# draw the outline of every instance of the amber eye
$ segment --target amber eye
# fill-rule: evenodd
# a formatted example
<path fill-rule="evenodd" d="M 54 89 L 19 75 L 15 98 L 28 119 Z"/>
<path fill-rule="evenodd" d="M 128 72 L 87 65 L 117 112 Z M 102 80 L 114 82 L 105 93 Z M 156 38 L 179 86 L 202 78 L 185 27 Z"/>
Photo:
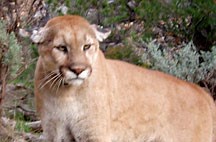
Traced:
<path fill-rule="evenodd" d="M 59 49 L 57 50 L 61 51 L 65 53 L 69 52 L 68 51 L 66 46 L 58 46 L 54 48 Z"/>
<path fill-rule="evenodd" d="M 90 49 L 91 45 L 89 44 L 87 44 L 83 46 L 83 50 L 86 51 L 89 49 Z"/>

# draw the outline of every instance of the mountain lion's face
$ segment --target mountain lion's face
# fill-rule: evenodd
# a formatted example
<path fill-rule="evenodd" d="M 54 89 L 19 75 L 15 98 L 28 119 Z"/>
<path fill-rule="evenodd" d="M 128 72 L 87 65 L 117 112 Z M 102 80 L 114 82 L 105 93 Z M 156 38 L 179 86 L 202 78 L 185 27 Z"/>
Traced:
<path fill-rule="evenodd" d="M 93 65 L 97 57 L 99 46 L 98 39 L 103 39 L 103 35 L 94 29 L 94 27 L 87 22 L 87 21 L 80 17 L 76 16 L 67 16 L 63 17 L 58 17 L 51 20 L 47 23 L 45 27 L 38 32 L 33 34 L 32 38 L 34 42 L 39 43 L 39 53 L 41 57 L 43 66 L 46 69 L 48 73 L 44 79 L 41 83 L 41 87 L 45 86 L 46 84 L 51 83 L 51 87 L 55 85 L 58 87 L 62 85 L 79 85 L 83 83 L 91 74 Z"/>

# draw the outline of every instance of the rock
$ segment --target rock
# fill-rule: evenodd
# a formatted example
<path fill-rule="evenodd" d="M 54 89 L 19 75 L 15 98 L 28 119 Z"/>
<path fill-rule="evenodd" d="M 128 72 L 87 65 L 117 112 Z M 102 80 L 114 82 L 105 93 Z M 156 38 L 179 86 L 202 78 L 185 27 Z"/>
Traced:
<path fill-rule="evenodd" d="M 156 35 L 162 35 L 163 30 L 161 28 L 155 27 L 152 29 L 152 32 Z"/>
<path fill-rule="evenodd" d="M 165 39 L 166 42 L 172 42 L 176 39 L 172 36 L 166 36 Z"/>
<path fill-rule="evenodd" d="M 130 1 L 126 4 L 132 9 L 134 9 L 136 6 L 136 2 L 133 0 Z"/>
<path fill-rule="evenodd" d="M 99 19 L 98 14 L 98 10 L 94 8 L 90 8 L 87 12 L 86 14 L 86 18 L 92 23 L 98 23 L 98 17 Z"/>

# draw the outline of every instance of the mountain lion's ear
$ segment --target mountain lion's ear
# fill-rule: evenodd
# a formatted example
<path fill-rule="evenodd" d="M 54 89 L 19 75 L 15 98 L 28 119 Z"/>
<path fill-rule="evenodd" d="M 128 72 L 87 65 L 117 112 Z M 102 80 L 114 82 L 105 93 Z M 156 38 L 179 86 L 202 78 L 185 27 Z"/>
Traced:
<path fill-rule="evenodd" d="M 31 37 L 30 37 L 33 42 L 39 44 L 45 41 L 45 38 L 48 32 L 48 29 L 44 27 L 42 28 L 41 28 L 38 30 L 33 30 Z"/>
<path fill-rule="evenodd" d="M 101 42 L 104 40 L 110 35 L 111 31 L 111 30 L 106 29 L 102 29 L 102 28 L 94 24 L 90 26 L 92 27 L 92 28 L 95 33 L 97 40 Z"/>

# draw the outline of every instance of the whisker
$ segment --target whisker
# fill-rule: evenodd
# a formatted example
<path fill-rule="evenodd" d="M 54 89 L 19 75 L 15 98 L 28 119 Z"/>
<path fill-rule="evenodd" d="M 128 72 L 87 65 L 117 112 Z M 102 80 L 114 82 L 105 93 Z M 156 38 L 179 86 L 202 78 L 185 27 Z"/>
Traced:
<path fill-rule="evenodd" d="M 55 74 L 56 74 L 54 71 L 48 74 L 43 78 L 39 81 L 42 82 L 38 85 L 40 86 L 48 79 Z"/>
<path fill-rule="evenodd" d="M 64 86 L 65 82 L 65 79 L 64 77 L 62 82 L 64 83 L 62 83 Z"/>
<path fill-rule="evenodd" d="M 41 89 L 51 81 L 57 77 L 58 77 L 58 74 L 52 77 L 52 78 L 48 80 L 43 84 L 41 84 L 43 85 L 38 87 Z"/>
<path fill-rule="evenodd" d="M 60 78 L 59 81 L 56 91 L 56 95 L 58 93 L 60 86 L 62 83 L 63 78 Z"/>
<path fill-rule="evenodd" d="M 59 72 L 56 76 L 56 78 L 55 78 L 50 86 L 50 90 L 53 86 L 54 85 L 55 87 L 54 83 L 55 85 L 57 81 L 61 76 L 61 74 Z"/>
<path fill-rule="evenodd" d="M 55 74 L 57 73 L 55 71 L 51 71 L 53 72 L 48 73 L 42 80 L 46 79 Z"/>

